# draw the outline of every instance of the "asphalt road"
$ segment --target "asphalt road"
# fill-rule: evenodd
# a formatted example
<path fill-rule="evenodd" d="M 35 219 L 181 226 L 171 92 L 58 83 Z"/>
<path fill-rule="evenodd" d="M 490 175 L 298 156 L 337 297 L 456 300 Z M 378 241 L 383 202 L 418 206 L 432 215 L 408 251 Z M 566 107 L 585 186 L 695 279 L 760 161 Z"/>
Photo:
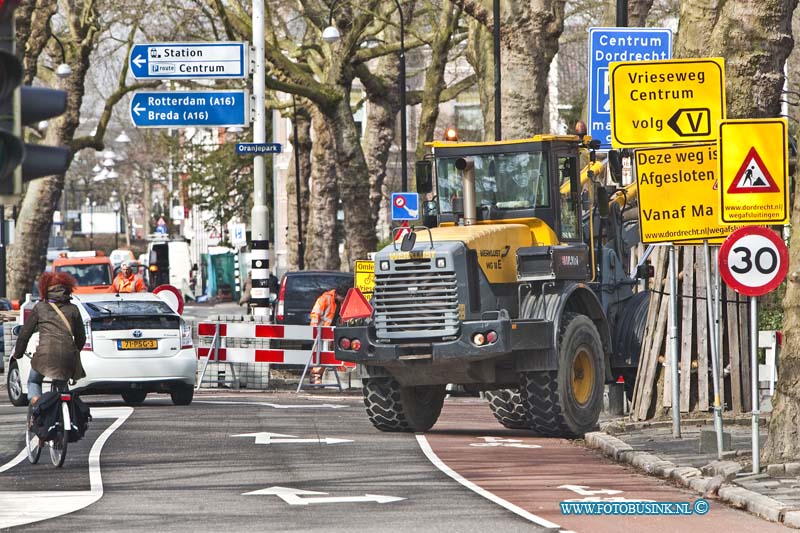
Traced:
<path fill-rule="evenodd" d="M 367 422 L 360 397 L 326 393 L 217 393 L 205 391 L 189 407 L 174 407 L 165 395 L 150 395 L 144 405 L 131 409 L 112 398 L 88 397 L 96 418 L 84 440 L 70 447 L 64 469 L 54 469 L 44 453 L 40 464 L 31 465 L 25 460 L 8 467 L 21 448 L 24 411 L 0 399 L 0 528 L 29 515 L 54 515 L 51 519 L 20 525 L 14 531 L 427 531 L 638 531 L 777 530 L 778 526 L 713 502 L 707 516 L 672 517 L 579 517 L 562 515 L 558 503 L 565 500 L 618 501 L 622 498 L 693 502 L 697 496 L 660 480 L 637 474 L 567 440 L 534 438 L 525 433 L 506 430 L 495 422 L 484 402 L 474 398 L 449 399 L 438 424 L 425 435 L 380 433 Z"/>

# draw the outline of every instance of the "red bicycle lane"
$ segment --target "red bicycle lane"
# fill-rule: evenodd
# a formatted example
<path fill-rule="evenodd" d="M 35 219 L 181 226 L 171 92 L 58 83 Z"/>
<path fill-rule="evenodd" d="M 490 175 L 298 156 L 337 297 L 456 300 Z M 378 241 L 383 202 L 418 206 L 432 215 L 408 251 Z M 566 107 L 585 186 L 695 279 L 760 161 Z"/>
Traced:
<path fill-rule="evenodd" d="M 790 531 L 785 526 L 769 522 L 711 499 L 708 514 L 674 515 L 563 515 L 559 503 L 592 501 L 611 502 L 647 501 L 664 502 L 689 502 L 689 508 L 700 495 L 677 487 L 664 480 L 637 473 L 629 467 L 617 464 L 598 454 L 568 440 L 530 437 L 527 432 L 503 428 L 492 415 L 486 402 L 473 399 L 457 399 L 446 402 L 439 420 L 432 430 L 417 438 L 433 463 L 462 483 L 491 499 L 532 522 L 545 527 L 557 527 L 563 531 L 600 533 L 625 531 L 658 532 L 719 530 L 728 532 L 745 531 Z"/>

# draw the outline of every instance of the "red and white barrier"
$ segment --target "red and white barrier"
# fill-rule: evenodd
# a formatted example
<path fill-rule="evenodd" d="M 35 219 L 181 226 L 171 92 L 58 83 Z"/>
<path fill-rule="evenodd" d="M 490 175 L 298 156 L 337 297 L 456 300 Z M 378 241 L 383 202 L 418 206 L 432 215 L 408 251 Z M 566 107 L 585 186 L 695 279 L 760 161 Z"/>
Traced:
<path fill-rule="evenodd" d="M 264 348 L 227 347 L 226 338 L 267 340 L 268 339 L 300 341 L 304 340 L 315 341 L 319 331 L 320 341 L 334 341 L 334 328 L 329 326 L 318 327 L 294 325 L 280 325 L 249 323 L 221 323 L 205 322 L 198 324 L 198 338 L 213 338 L 219 336 L 218 346 L 197 347 L 198 359 L 207 357 L 217 362 L 234 363 L 262 363 L 304 365 L 309 363 L 314 366 L 342 366 L 351 368 L 355 367 L 355 363 L 338 361 L 335 357 L 333 351 L 319 350 L 291 350 Z"/>

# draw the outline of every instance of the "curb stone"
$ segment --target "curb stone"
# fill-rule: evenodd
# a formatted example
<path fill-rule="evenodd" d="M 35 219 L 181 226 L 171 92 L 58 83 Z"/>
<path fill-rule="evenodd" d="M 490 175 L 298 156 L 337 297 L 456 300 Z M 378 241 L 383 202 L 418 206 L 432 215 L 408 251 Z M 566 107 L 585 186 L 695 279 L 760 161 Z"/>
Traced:
<path fill-rule="evenodd" d="M 585 442 L 588 447 L 597 449 L 618 461 L 630 464 L 651 475 L 674 480 L 680 485 L 703 495 L 712 477 L 705 477 L 699 469 L 691 467 L 680 467 L 646 452 L 637 452 L 620 439 L 600 431 L 585 434 Z M 791 527 L 800 529 L 800 511 L 774 499 L 741 487 L 723 484 L 718 493 L 718 500 L 729 504 L 734 507 L 744 509 L 762 518 Z"/>

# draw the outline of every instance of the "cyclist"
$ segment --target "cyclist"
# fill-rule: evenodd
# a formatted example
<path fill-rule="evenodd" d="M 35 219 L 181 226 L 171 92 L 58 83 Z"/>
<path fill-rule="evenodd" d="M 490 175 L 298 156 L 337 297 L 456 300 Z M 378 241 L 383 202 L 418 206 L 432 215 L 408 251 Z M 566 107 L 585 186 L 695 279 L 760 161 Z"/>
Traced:
<path fill-rule="evenodd" d="M 18 359 L 24 355 L 29 339 L 34 332 L 39 331 L 39 342 L 32 359 L 28 383 L 28 394 L 31 406 L 35 405 L 42 393 L 42 382 L 46 376 L 55 381 L 77 380 L 85 376 L 80 361 L 80 352 L 86 340 L 85 332 L 79 309 L 70 302 L 71 294 L 77 283 L 74 277 L 64 272 L 46 272 L 41 275 L 38 286 L 41 298 L 25 321 L 17 340 L 13 356 Z"/>

